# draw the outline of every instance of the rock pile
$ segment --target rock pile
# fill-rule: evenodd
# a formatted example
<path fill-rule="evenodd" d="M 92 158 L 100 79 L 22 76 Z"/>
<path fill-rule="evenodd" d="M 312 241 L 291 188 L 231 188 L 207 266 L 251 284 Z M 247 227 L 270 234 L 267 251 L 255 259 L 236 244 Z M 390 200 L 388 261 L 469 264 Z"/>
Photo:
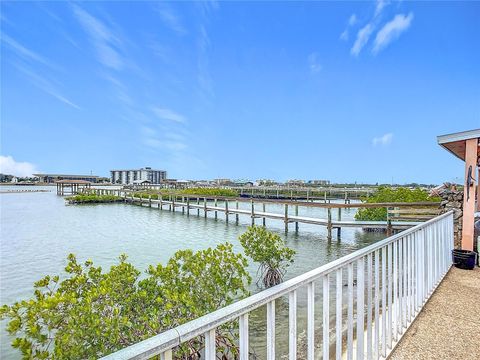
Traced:
<path fill-rule="evenodd" d="M 445 213 L 452 210 L 454 213 L 454 244 L 455 248 L 460 248 L 461 242 L 462 229 L 463 207 L 463 199 L 464 195 L 462 191 L 457 190 L 455 184 L 445 183 L 441 187 L 436 188 L 432 191 L 432 195 L 438 196 L 442 199 L 440 205 L 441 213 Z"/>

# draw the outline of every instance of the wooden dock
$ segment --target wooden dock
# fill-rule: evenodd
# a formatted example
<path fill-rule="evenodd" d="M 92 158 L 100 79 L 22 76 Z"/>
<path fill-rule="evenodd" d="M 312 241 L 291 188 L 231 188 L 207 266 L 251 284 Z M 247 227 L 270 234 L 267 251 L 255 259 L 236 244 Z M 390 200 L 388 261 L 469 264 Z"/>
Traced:
<path fill-rule="evenodd" d="M 197 216 L 207 217 L 208 212 L 213 212 L 216 220 L 219 212 L 224 214 L 224 218 L 228 222 L 231 216 L 235 217 L 236 224 L 238 224 L 240 215 L 249 217 L 253 226 L 258 218 L 265 227 L 266 219 L 278 220 L 284 222 L 285 232 L 289 232 L 289 224 L 295 223 L 295 231 L 299 230 L 299 223 L 325 226 L 327 230 L 327 238 L 331 240 L 333 230 L 336 230 L 337 238 L 341 237 L 341 228 L 348 227 L 362 228 L 367 230 L 378 229 L 385 229 L 388 234 L 410 228 L 424 221 L 368 221 L 342 220 L 342 209 L 349 208 L 373 208 L 384 207 L 388 209 L 421 207 L 438 208 L 438 203 L 427 202 L 407 203 L 354 203 L 341 204 L 337 203 L 319 203 L 307 201 L 300 201 L 245 198 L 213 197 L 170 195 L 158 195 L 158 200 L 151 197 L 138 197 L 134 192 L 121 190 L 95 189 L 87 190 L 102 195 L 116 195 L 123 198 L 124 202 L 149 207 L 153 207 L 163 210 L 167 209 L 173 212 L 180 211 L 184 214 L 190 215 L 192 211 L 196 211 Z M 299 207 L 308 207 L 325 208 L 327 212 L 327 218 L 299 216 Z M 283 205 L 284 211 L 280 213 L 266 211 L 266 204 Z M 239 203 L 250 203 L 249 209 L 239 209 Z M 335 208 L 337 212 L 336 220 L 332 218 L 332 213 Z M 255 205 L 261 205 L 262 210 L 255 209 Z"/>

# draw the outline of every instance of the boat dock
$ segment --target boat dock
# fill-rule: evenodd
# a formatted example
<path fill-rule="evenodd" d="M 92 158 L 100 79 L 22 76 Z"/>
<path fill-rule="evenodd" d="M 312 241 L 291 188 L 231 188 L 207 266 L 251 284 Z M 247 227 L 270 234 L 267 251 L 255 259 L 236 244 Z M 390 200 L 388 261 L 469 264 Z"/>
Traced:
<path fill-rule="evenodd" d="M 332 239 L 332 232 L 336 231 L 337 238 L 341 238 L 341 229 L 347 227 L 362 228 L 368 230 L 385 229 L 388 235 L 407 229 L 422 223 L 424 221 L 404 221 L 400 220 L 370 221 L 342 220 L 342 209 L 351 208 L 377 208 L 382 207 L 395 211 L 395 209 L 409 208 L 414 213 L 421 211 L 424 217 L 426 209 L 430 210 L 432 217 L 438 214 L 438 203 L 427 202 L 407 203 L 349 203 L 345 204 L 331 203 L 322 203 L 306 201 L 277 200 L 249 198 L 209 197 L 177 195 L 159 195 L 157 200 L 151 194 L 147 197 L 139 197 L 135 192 L 120 190 L 96 189 L 87 190 L 100 195 L 115 195 L 123 198 L 125 202 L 142 206 L 158 208 L 160 210 L 177 211 L 189 215 L 196 210 L 197 217 L 203 215 L 206 219 L 209 212 L 214 212 L 214 218 L 218 220 L 218 213 L 223 213 L 226 222 L 230 221 L 230 215 L 235 217 L 236 224 L 238 224 L 240 215 L 251 217 L 251 225 L 255 224 L 257 219 L 262 220 L 262 225 L 266 225 L 266 219 L 278 220 L 284 222 L 285 232 L 289 232 L 289 224 L 293 223 L 297 232 L 300 223 L 317 225 L 326 227 L 328 240 Z M 302 207 L 326 208 L 327 218 L 300 216 L 298 210 Z M 283 205 L 284 211 L 280 213 L 266 211 L 266 204 Z M 241 202 L 250 204 L 249 209 L 242 209 L 238 207 Z M 332 215 L 336 209 L 336 220 Z M 419 206 L 422 210 L 416 210 Z M 258 206 L 262 208 L 260 212 Z"/>

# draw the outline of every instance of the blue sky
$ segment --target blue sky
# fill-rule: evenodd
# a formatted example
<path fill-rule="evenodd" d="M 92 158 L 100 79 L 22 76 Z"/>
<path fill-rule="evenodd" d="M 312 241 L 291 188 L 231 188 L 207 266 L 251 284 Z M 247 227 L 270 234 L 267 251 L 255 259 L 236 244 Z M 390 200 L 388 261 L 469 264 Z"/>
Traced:
<path fill-rule="evenodd" d="M 149 166 L 168 170 L 169 177 L 183 179 L 229 178 L 328 179 L 339 182 L 418 182 L 439 183 L 463 176 L 463 164 L 436 144 L 436 136 L 480 127 L 480 49 L 478 45 L 480 6 L 479 2 L 370 2 L 49 2 L 1 2 L 1 163 L 3 172 L 27 173 L 34 171 L 107 175 L 110 169 Z"/>

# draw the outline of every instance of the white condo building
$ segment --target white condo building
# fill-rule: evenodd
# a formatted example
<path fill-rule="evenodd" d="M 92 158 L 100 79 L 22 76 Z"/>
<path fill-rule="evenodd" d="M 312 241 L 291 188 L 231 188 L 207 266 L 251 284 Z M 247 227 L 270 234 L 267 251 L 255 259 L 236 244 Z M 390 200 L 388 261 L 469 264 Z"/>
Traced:
<path fill-rule="evenodd" d="M 148 181 L 152 184 L 159 184 L 167 178 L 167 172 L 163 170 L 154 170 L 149 167 L 145 167 L 145 168 L 129 170 L 111 170 L 111 178 L 112 184 L 134 184 L 134 182 L 144 181 Z"/>

